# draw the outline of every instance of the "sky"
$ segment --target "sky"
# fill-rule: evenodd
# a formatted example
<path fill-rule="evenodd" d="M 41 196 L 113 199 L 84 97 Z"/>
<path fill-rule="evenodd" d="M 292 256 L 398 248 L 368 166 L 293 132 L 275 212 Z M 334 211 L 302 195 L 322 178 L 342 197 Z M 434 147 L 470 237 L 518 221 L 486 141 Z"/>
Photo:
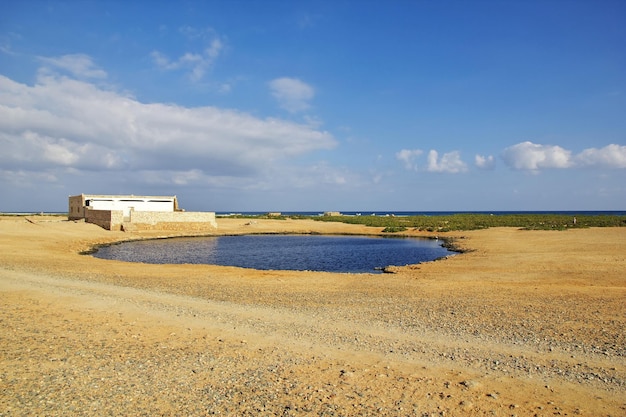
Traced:
<path fill-rule="evenodd" d="M 413 1 L 404 0 L 260 1 L 23 1 L 0 2 L 0 212 L 67 211 L 67 196 L 81 194 L 177 195 L 181 207 L 189 211 L 447 211 L 626 210 L 626 4 L 623 0 Z"/>

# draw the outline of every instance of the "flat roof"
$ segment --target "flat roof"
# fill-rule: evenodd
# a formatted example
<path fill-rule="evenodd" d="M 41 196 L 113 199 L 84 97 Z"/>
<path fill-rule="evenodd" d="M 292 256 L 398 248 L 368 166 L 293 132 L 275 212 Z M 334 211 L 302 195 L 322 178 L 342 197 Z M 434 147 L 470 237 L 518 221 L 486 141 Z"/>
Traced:
<path fill-rule="evenodd" d="M 130 195 L 110 195 L 88 194 L 79 194 L 81 195 L 69 196 L 71 197 L 95 198 L 118 199 L 136 199 L 149 200 L 158 199 L 162 200 L 165 199 L 169 200 L 173 200 L 177 198 L 176 196 L 152 196 Z"/>

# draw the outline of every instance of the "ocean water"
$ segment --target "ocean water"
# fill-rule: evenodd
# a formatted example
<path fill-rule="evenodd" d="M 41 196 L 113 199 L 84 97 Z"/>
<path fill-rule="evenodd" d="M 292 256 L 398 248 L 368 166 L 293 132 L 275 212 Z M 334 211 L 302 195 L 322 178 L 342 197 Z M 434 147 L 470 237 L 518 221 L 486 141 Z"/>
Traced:
<path fill-rule="evenodd" d="M 430 239 L 352 236 L 295 235 L 247 235 L 235 236 L 179 238 L 126 242 L 100 248 L 94 255 L 99 258 L 135 262 L 162 264 L 210 264 L 251 268 L 262 270 L 303 270 L 337 272 L 379 272 L 380 268 L 393 265 L 399 266 L 430 261 L 455 253 L 441 246 L 441 241 Z"/>

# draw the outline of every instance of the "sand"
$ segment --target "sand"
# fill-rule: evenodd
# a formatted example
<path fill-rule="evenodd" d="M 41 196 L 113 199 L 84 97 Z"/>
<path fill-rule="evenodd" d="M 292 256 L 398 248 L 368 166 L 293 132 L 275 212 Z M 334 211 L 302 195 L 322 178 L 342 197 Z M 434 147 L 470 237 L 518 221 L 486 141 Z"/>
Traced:
<path fill-rule="evenodd" d="M 98 243 L 167 235 L 163 232 L 137 233 L 110 232 L 93 225 L 48 216 L 15 217 L 0 217 L 0 416 L 205 415 L 260 416 L 473 416 L 626 415 L 626 228 L 597 228 L 562 231 L 525 231 L 509 228 L 439 234 L 469 251 L 444 260 L 398 268 L 395 274 L 345 274 L 281 271 L 264 271 L 205 265 L 151 265 L 102 260 L 78 253 Z M 379 234 L 378 228 L 303 220 L 264 220 L 218 219 L 220 234 L 283 232 Z"/>

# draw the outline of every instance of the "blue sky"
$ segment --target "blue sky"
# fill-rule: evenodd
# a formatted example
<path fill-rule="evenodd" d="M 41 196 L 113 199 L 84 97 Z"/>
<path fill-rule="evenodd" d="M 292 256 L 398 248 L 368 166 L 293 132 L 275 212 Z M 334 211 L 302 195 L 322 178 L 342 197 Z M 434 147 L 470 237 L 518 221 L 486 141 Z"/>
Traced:
<path fill-rule="evenodd" d="M 178 195 L 181 206 L 188 210 L 235 211 L 378 211 L 615 210 L 626 208 L 626 2 L 616 1 L 136 1 L 41 1 L 1 2 L 0 8 L 0 211 L 67 211 L 67 195 L 86 194 Z"/>

